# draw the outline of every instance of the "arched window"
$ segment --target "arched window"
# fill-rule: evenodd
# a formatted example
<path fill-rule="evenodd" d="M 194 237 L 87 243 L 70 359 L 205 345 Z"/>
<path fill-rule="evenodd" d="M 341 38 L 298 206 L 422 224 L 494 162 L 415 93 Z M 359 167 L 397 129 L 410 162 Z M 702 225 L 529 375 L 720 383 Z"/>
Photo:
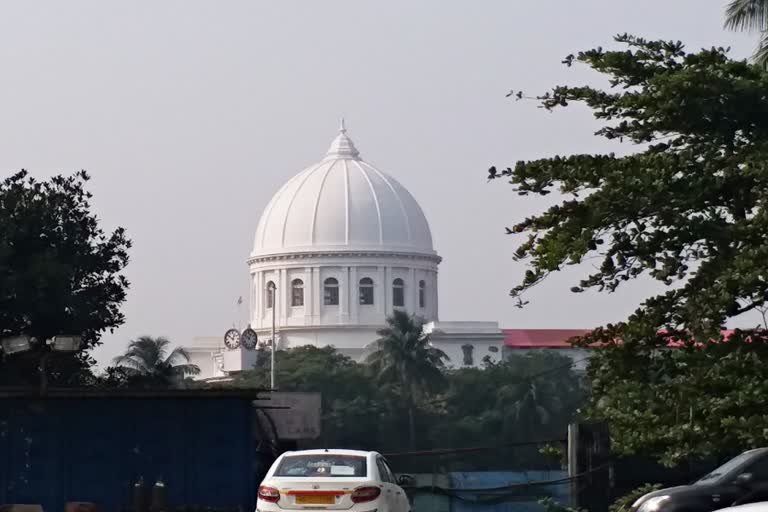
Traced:
<path fill-rule="evenodd" d="M 338 280 L 334 278 L 327 278 L 324 282 L 324 305 L 329 306 L 335 306 L 339 305 L 339 287 Z"/>
<path fill-rule="evenodd" d="M 419 306 L 420 308 L 424 308 L 426 303 L 426 284 L 424 280 L 420 280 L 419 283 L 418 298 Z"/>
<path fill-rule="evenodd" d="M 266 307 L 269 309 L 273 307 L 274 303 L 274 297 L 275 285 L 273 281 L 268 281 L 266 288 Z"/>
<path fill-rule="evenodd" d="M 404 307 L 404 282 L 401 278 L 397 278 L 393 282 L 392 288 L 393 307 Z"/>
<path fill-rule="evenodd" d="M 295 307 L 304 305 L 304 292 L 303 281 L 300 279 L 294 279 L 291 283 L 291 305 Z"/>
<path fill-rule="evenodd" d="M 374 305 L 374 283 L 372 279 L 367 277 L 365 277 L 359 280 L 359 305 Z"/>

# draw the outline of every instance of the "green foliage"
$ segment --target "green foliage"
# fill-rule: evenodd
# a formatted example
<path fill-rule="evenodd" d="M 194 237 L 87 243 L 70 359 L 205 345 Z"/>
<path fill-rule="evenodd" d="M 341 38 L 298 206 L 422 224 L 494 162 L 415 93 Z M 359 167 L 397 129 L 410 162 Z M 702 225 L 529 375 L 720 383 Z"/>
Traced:
<path fill-rule="evenodd" d="M 570 360 L 563 356 L 545 352 L 513 356 L 508 363 L 492 365 L 486 370 L 472 369 L 442 370 L 440 386 L 426 387 L 416 395 L 413 406 L 414 421 L 418 429 L 414 442 L 417 450 L 487 446 L 497 446 L 520 441 L 564 438 L 567 424 L 574 419 L 583 396 L 579 379 L 570 369 Z M 371 449 L 392 453 L 410 450 L 409 402 L 403 399 L 400 376 L 365 364 L 358 364 L 329 347 L 321 348 L 306 346 L 276 353 L 276 378 L 280 389 L 287 391 L 321 391 L 323 398 L 323 437 L 316 445 Z M 524 451 L 494 450 L 465 454 L 455 460 L 449 456 L 432 457 L 395 461 L 414 471 L 417 467 L 429 472 L 437 465 L 448 465 L 461 462 L 463 468 L 516 467 L 551 466 L 560 464 L 539 454 L 536 446 Z M 236 378 L 235 385 L 265 388 L 269 380 L 268 352 L 259 356 L 260 366 Z M 529 410 L 538 410 L 538 414 L 521 413 Z M 535 377 L 546 371 L 546 377 Z M 532 397 L 533 383 L 536 390 Z"/>
<path fill-rule="evenodd" d="M 544 512 L 587 512 L 583 509 L 579 509 L 564 505 L 558 502 L 552 498 L 545 498 L 541 500 L 540 499 L 539 504 L 543 506 Z"/>
<path fill-rule="evenodd" d="M 577 293 L 589 289 L 612 292 L 625 282 L 644 275 L 667 285 L 669 291 L 645 301 L 626 321 L 599 329 L 577 341 L 580 346 L 598 348 L 587 369 L 592 393 L 588 417 L 609 421 L 615 452 L 655 456 L 669 466 L 686 459 L 728 455 L 746 448 L 768 444 L 765 407 L 768 354 L 765 331 L 737 332 L 726 341 L 719 335 L 726 322 L 752 310 L 765 310 L 768 290 L 765 268 L 768 248 L 768 74 L 762 67 L 730 59 L 722 47 L 687 53 L 680 42 L 650 41 L 625 35 L 615 39 L 627 49 L 618 51 L 591 50 L 567 57 L 565 64 L 583 63 L 608 77 L 610 89 L 561 86 L 538 98 L 547 111 L 577 103 L 585 104 L 603 124 L 596 134 L 618 142 L 634 142 L 636 151 L 625 156 L 580 154 L 523 161 L 500 173 L 490 169 L 491 178 L 506 177 L 518 193 L 544 195 L 557 190 L 565 198 L 547 211 L 519 222 L 510 232 L 529 234 L 515 254 L 530 265 L 524 279 L 511 293 L 518 296 L 561 268 L 597 258 L 600 263 L 571 290 Z M 741 15 L 760 19 L 763 27 L 765 9 Z M 735 1 L 743 7 L 765 2 Z M 737 24 L 751 23 L 743 16 Z"/>
<path fill-rule="evenodd" d="M 328 446 L 339 446 L 365 448 L 373 448 L 379 426 L 379 419 L 383 414 L 383 393 L 376 385 L 367 368 L 338 353 L 331 347 L 318 348 L 311 346 L 303 346 L 286 351 L 279 351 L 275 354 L 276 362 L 276 380 L 278 388 L 283 391 L 321 392 L 323 401 L 323 436 L 322 443 Z M 269 389 L 270 371 L 268 350 L 260 351 L 256 368 L 237 376 L 233 385 Z"/>
<path fill-rule="evenodd" d="M 113 362 L 114 368 L 109 370 L 106 379 L 125 385 L 159 386 L 166 387 L 179 384 L 186 377 L 200 374 L 200 368 L 190 362 L 189 354 L 181 347 L 175 348 L 169 352 L 170 341 L 163 337 L 153 338 L 146 335 L 130 342 L 125 353 L 115 358 Z"/>
<path fill-rule="evenodd" d="M 24 170 L 0 182 L 0 337 L 24 334 L 43 340 L 58 334 L 83 335 L 84 351 L 73 355 L 55 354 L 50 359 L 49 379 L 53 384 L 73 385 L 82 384 L 92 377 L 88 369 L 94 362 L 85 354 L 85 350 L 99 344 L 101 334 L 122 324 L 125 319 L 119 309 L 125 299 L 128 282 L 122 273 L 128 261 L 130 243 L 121 227 L 108 234 L 99 227 L 97 216 L 91 212 L 91 195 L 84 187 L 89 178 L 84 171 L 69 177 L 57 176 L 42 182 L 34 180 Z M 39 343 L 32 352 L 11 356 L 0 356 L 0 384 L 32 384 L 37 382 L 37 370 L 44 347 Z"/>
<path fill-rule="evenodd" d="M 571 358 L 552 352 L 534 352 L 522 355 L 513 353 L 503 364 L 488 365 L 485 369 L 460 369 L 447 372 L 448 388 L 443 397 L 445 417 L 433 430 L 430 437 L 439 446 L 469 447 L 487 444 L 489 439 L 504 439 L 506 443 L 513 442 L 564 438 L 567 424 L 576 417 L 578 408 L 583 399 L 583 390 L 578 378 L 571 370 Z"/>
<path fill-rule="evenodd" d="M 662 488 L 662 486 L 657 484 L 646 484 L 619 498 L 609 507 L 608 512 L 627 512 L 636 500 L 649 493 Z"/>
<path fill-rule="evenodd" d="M 759 67 L 730 59 L 721 47 L 688 54 L 679 42 L 649 41 L 625 35 L 615 39 L 629 48 L 623 51 L 590 50 L 568 58 L 565 63 L 581 62 L 608 76 L 612 89 L 560 86 L 539 98 L 543 107 L 549 110 L 583 102 L 604 125 L 596 134 L 612 140 L 639 143 L 641 150 L 625 156 L 580 154 L 523 161 L 493 177 L 506 176 L 519 194 L 545 195 L 556 190 L 567 197 L 562 202 L 515 225 L 511 232 L 530 234 L 515 255 L 531 264 L 524 281 L 511 292 L 518 296 L 561 268 L 597 258 L 601 263 L 573 289 L 578 292 L 588 289 L 615 291 L 623 282 L 645 275 L 672 286 L 667 293 L 645 301 L 626 324 L 652 334 L 657 328 L 688 329 L 703 337 L 715 335 L 726 320 L 763 305 L 768 297 L 768 282 L 763 275 L 768 252 L 768 145 L 768 74 Z"/>
<path fill-rule="evenodd" d="M 430 345 L 429 338 L 423 331 L 423 322 L 400 310 L 395 310 L 392 316 L 387 318 L 387 326 L 377 332 L 380 337 L 376 343 L 376 349 L 368 358 L 368 362 L 380 385 L 393 387 L 406 405 L 408 414 L 410 447 L 414 450 L 416 442 L 416 428 L 415 411 L 417 402 L 427 397 L 429 393 L 439 390 L 445 382 L 441 370 L 448 358 L 444 352 Z"/>
<path fill-rule="evenodd" d="M 750 448 L 768 445 L 768 417 L 765 399 L 768 394 L 768 333 L 764 331 L 736 331 L 727 338 L 723 337 L 704 343 L 687 342 L 678 348 L 664 348 L 669 341 L 668 337 L 660 336 L 654 341 L 647 339 L 611 344 L 598 351 L 590 362 L 588 374 L 592 387 L 592 398 L 588 413 L 591 417 L 608 419 L 610 425 L 614 450 L 621 455 L 642 454 L 654 456 L 666 465 L 673 466 L 687 459 L 702 459 L 708 457 L 726 457 Z"/>

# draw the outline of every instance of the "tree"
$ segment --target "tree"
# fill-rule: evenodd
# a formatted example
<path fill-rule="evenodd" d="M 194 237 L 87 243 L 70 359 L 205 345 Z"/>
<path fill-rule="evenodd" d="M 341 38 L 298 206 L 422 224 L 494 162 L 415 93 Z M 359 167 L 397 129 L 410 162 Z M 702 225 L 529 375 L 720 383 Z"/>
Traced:
<path fill-rule="evenodd" d="M 130 342 L 125 353 L 115 358 L 113 364 L 124 372 L 130 382 L 159 386 L 169 386 L 188 376 L 193 376 L 200 373 L 199 367 L 190 363 L 190 355 L 180 346 L 168 352 L 170 341 L 163 337 L 153 338 L 149 336 L 142 336 Z"/>
<path fill-rule="evenodd" d="M 573 360 L 552 350 L 522 354 L 511 354 L 505 362 L 487 365 L 484 369 L 470 368 L 451 370 L 446 374 L 448 386 L 442 397 L 443 409 L 430 428 L 430 439 L 435 446 L 460 448 L 563 439 L 568 425 L 577 417 L 578 409 L 584 404 L 584 392 L 579 377 L 573 370 Z M 518 447 L 477 454 L 470 460 L 463 453 L 460 468 L 484 468 L 511 469 L 509 460 L 515 460 L 515 468 L 532 468 L 548 462 L 539 455 L 539 447 Z M 499 458 L 501 452 L 507 457 Z"/>
<path fill-rule="evenodd" d="M 674 348 L 661 349 L 653 342 L 628 348 L 618 343 L 607 346 L 596 352 L 588 369 L 593 393 L 587 413 L 592 417 L 608 419 L 610 425 L 613 450 L 622 455 L 641 454 L 654 457 L 670 467 L 687 460 L 723 459 L 750 448 L 768 445 L 766 398 L 768 394 L 768 332 L 762 330 L 738 331 L 704 342 L 696 342 L 691 339 L 678 342 Z M 667 342 L 669 337 L 659 336 Z"/>
<path fill-rule="evenodd" d="M 768 3 L 764 0 L 732 0 L 726 8 L 726 28 L 739 31 L 756 31 L 761 33 L 759 44 L 753 58 L 756 64 L 765 67 L 768 65 Z"/>
<path fill-rule="evenodd" d="M 56 176 L 47 181 L 36 181 L 23 170 L 0 182 L 0 338 L 27 335 L 39 340 L 30 352 L 9 356 L 4 354 L 0 360 L 0 382 L 7 384 L 31 384 L 37 381 L 38 368 L 46 350 L 44 341 L 61 334 L 83 335 L 84 346 L 79 354 L 55 354 L 50 371 L 51 381 L 58 383 L 71 383 L 82 380 L 80 376 L 94 363 L 86 354 L 87 349 L 99 344 L 99 339 L 104 330 L 112 331 L 125 320 L 119 309 L 125 299 L 128 282 L 122 273 L 128 261 L 127 252 L 131 245 L 121 227 L 108 234 L 102 230 L 90 204 L 91 194 L 84 189 L 89 177 L 84 171 L 68 177 Z"/>
<path fill-rule="evenodd" d="M 322 396 L 322 446 L 341 446 L 365 449 L 382 449 L 378 436 L 382 419 L 385 424 L 387 415 L 380 401 L 381 393 L 366 367 L 339 353 L 331 347 L 302 346 L 276 352 L 276 380 L 279 390 L 298 392 L 320 392 Z M 256 367 L 237 376 L 234 381 L 235 386 L 269 389 L 270 373 L 268 351 L 264 350 Z"/>
<path fill-rule="evenodd" d="M 730 59 L 721 47 L 687 54 L 679 42 L 648 41 L 626 35 L 615 38 L 630 48 L 626 51 L 589 50 L 567 58 L 565 63 L 582 62 L 609 76 L 612 90 L 561 86 L 538 98 L 547 110 L 582 102 L 595 111 L 595 116 L 606 124 L 596 133 L 611 140 L 635 142 L 643 149 L 625 156 L 580 154 L 522 161 L 498 174 L 492 167 L 491 178 L 507 176 L 518 194 L 545 195 L 557 190 L 567 198 L 540 215 L 532 216 L 515 225 L 511 232 L 528 234 L 528 239 L 517 248 L 516 257 L 531 264 L 522 283 L 511 291 L 517 297 L 561 268 L 597 258 L 602 260 L 595 272 L 581 280 L 574 293 L 592 288 L 613 292 L 625 281 L 647 275 L 671 287 L 667 293 L 645 301 L 627 323 L 627 328 L 653 334 L 658 328 L 689 330 L 704 338 L 717 334 L 726 320 L 762 306 L 768 297 L 768 284 L 764 263 L 768 254 L 768 165 L 766 159 L 768 136 L 768 73 L 756 66 Z"/>
<path fill-rule="evenodd" d="M 367 359 L 376 375 L 383 382 L 395 385 L 406 404 L 409 422 L 409 437 L 410 447 L 414 449 L 416 440 L 415 411 L 417 400 L 439 388 L 444 382 L 442 371 L 445 362 L 448 358 L 444 352 L 430 345 L 428 336 L 424 332 L 422 322 L 400 310 L 395 310 L 392 316 L 387 318 L 386 327 L 376 332 L 380 337 L 376 342 L 376 349 Z"/>
<path fill-rule="evenodd" d="M 764 331 L 757 330 L 724 339 L 720 333 L 727 321 L 766 305 L 768 286 L 765 263 L 768 252 L 768 116 L 768 74 L 758 66 L 730 59 L 722 47 L 687 54 L 680 42 L 649 41 L 625 35 L 615 38 L 627 51 L 591 50 L 566 58 L 565 64 L 584 63 L 609 77 L 612 90 L 562 86 L 538 98 L 546 110 L 584 102 L 605 125 L 596 134 L 620 142 L 626 139 L 638 145 L 638 151 L 627 155 L 572 155 L 522 162 L 498 174 L 491 168 L 491 178 L 507 176 L 519 194 L 547 194 L 556 190 L 568 197 L 542 214 L 525 219 L 509 231 L 529 234 L 516 256 L 531 263 L 523 282 L 511 291 L 517 297 L 555 271 L 596 258 L 603 261 L 572 290 L 577 293 L 591 288 L 612 293 L 624 282 L 647 275 L 670 287 L 666 293 L 646 300 L 626 321 L 600 328 L 575 342 L 583 347 L 598 348 L 587 369 L 592 393 L 589 417 L 609 420 L 615 449 L 621 452 L 654 455 L 670 465 L 687 457 L 717 455 L 768 442 L 760 427 L 765 421 Z"/>

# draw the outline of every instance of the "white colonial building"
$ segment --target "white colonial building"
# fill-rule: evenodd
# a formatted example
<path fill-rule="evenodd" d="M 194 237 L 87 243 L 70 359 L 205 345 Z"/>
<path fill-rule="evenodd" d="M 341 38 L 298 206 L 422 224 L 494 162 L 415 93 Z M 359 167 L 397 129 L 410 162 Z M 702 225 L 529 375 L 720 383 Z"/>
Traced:
<path fill-rule="evenodd" d="M 422 318 L 434 344 L 446 352 L 454 366 L 478 366 L 486 355 L 497 362 L 502 356 L 506 336 L 496 322 L 440 322 L 438 315 L 438 268 L 441 258 L 435 251 L 428 222 L 417 201 L 397 180 L 363 160 L 343 125 L 323 159 L 298 173 L 280 188 L 264 209 L 257 227 L 252 251 L 248 260 L 250 275 L 249 315 L 250 325 L 261 341 L 270 341 L 274 313 L 278 349 L 309 345 L 321 347 L 331 345 L 344 354 L 359 360 L 369 353 L 387 316 L 400 309 Z M 253 367 L 256 352 L 241 347 L 225 349 L 222 336 L 196 338 L 186 348 L 202 371 L 201 378 L 220 378 Z"/>

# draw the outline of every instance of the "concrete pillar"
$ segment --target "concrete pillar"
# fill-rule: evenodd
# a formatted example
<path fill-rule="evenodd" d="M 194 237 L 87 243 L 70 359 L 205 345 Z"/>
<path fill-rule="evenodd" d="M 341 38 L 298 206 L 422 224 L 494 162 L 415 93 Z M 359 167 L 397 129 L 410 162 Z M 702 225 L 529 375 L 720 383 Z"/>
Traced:
<path fill-rule="evenodd" d="M 354 324 L 358 323 L 358 311 L 359 301 L 357 288 L 359 279 L 358 273 L 358 269 L 355 265 L 349 268 L 349 277 L 350 287 L 349 291 L 350 303 L 350 322 Z"/>
<path fill-rule="evenodd" d="M 376 310 L 380 315 L 386 315 L 386 311 L 385 307 L 386 301 L 386 288 L 384 285 L 386 277 L 385 274 L 385 267 L 379 266 L 377 269 L 377 278 L 375 279 L 374 294 L 374 298 Z"/>
<path fill-rule="evenodd" d="M 321 316 L 324 292 L 323 285 L 321 281 L 320 271 L 319 267 L 313 267 L 313 287 L 316 291 L 311 298 L 313 302 L 313 310 L 312 324 L 318 324 Z"/>
<path fill-rule="evenodd" d="M 418 305 L 418 281 L 416 278 L 416 274 L 413 268 L 409 268 L 407 276 L 404 282 L 405 286 L 404 290 L 405 300 L 404 304 L 407 311 L 412 314 L 419 314 Z"/>
<path fill-rule="evenodd" d="M 254 325 L 260 327 L 263 325 L 264 309 L 264 291 L 265 285 L 263 272 L 259 270 L 256 274 L 257 282 L 256 298 L 254 314 Z"/>
<path fill-rule="evenodd" d="M 313 271 L 312 267 L 305 267 L 304 272 L 304 316 L 306 324 L 310 322 L 313 314 L 313 296 L 317 293 L 314 286 L 313 275 Z"/>
<path fill-rule="evenodd" d="M 350 304 L 352 296 L 352 288 L 349 277 L 349 267 L 341 267 L 340 291 L 339 322 L 343 324 L 348 323 L 349 319 Z"/>
<path fill-rule="evenodd" d="M 278 287 L 279 306 L 277 312 L 280 319 L 280 325 L 287 325 L 289 303 L 288 300 L 290 284 L 288 281 L 287 270 L 283 268 L 279 272 L 279 281 L 277 285 Z"/>

